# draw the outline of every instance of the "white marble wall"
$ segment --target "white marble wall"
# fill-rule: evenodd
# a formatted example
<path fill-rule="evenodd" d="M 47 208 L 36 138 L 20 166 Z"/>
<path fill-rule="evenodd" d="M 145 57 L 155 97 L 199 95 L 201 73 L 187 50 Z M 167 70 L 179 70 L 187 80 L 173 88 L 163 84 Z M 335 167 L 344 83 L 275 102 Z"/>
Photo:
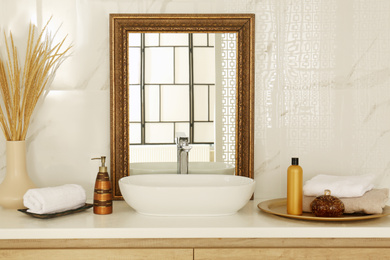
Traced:
<path fill-rule="evenodd" d="M 27 25 L 31 20 L 40 27 L 53 15 L 51 26 L 54 30 L 62 23 L 58 36 L 62 37 L 68 34 L 69 42 L 74 44 L 72 56 L 60 67 L 50 92 L 35 114 L 28 136 L 28 172 L 40 187 L 70 183 L 81 183 L 92 198 L 94 180 L 99 164 L 89 159 L 94 156 L 109 155 L 109 46 L 108 35 L 109 13 L 228 13 L 247 12 L 256 14 L 255 176 L 257 183 L 256 197 L 285 197 L 286 171 L 292 156 L 299 156 L 305 180 L 319 173 L 351 175 L 355 174 L 374 173 L 378 175 L 378 186 L 390 188 L 390 2 L 386 0 L 376 0 L 374 4 L 369 0 L 175 0 L 0 0 L 0 24 L 1 34 L 0 49 L 3 49 L 2 32 L 12 30 L 17 44 L 24 45 Z M 0 182 L 5 173 L 5 139 L 0 137 Z"/>

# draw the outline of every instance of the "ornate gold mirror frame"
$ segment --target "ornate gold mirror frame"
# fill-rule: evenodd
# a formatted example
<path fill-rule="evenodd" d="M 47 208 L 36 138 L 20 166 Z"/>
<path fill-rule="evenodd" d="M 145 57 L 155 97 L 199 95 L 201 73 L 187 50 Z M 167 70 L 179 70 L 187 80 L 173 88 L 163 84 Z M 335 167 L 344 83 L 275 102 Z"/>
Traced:
<path fill-rule="evenodd" d="M 113 195 L 113 199 L 122 199 L 118 183 L 119 179 L 129 175 L 129 140 L 128 73 L 128 33 L 133 32 L 145 33 L 150 32 L 155 32 L 218 33 L 237 33 L 237 44 L 236 119 L 236 175 L 253 178 L 254 170 L 253 156 L 254 146 L 254 39 L 255 32 L 254 27 L 255 14 L 110 14 L 110 83 L 111 147 L 111 175 Z"/>

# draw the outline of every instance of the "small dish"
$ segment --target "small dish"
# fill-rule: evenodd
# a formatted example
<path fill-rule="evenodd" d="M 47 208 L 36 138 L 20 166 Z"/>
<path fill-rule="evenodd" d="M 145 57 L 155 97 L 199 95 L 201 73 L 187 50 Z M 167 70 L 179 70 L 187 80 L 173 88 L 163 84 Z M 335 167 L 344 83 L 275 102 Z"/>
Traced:
<path fill-rule="evenodd" d="M 93 207 L 93 204 L 90 204 L 86 203 L 85 205 L 76 209 L 69 210 L 62 212 L 47 214 L 41 214 L 33 213 L 26 211 L 29 209 L 18 209 L 18 211 L 26 214 L 33 217 L 42 219 L 46 219 L 58 217 L 67 215 L 80 212 L 90 208 Z"/>
<path fill-rule="evenodd" d="M 369 219 L 378 218 L 390 215 L 390 206 L 385 206 L 382 214 L 345 214 L 339 217 L 316 217 L 314 214 L 305 212 L 301 215 L 293 215 L 287 214 L 287 198 L 279 198 L 281 199 L 276 199 L 264 201 L 258 204 L 258 208 L 264 212 L 284 217 L 296 219 L 316 221 L 353 221 Z"/>

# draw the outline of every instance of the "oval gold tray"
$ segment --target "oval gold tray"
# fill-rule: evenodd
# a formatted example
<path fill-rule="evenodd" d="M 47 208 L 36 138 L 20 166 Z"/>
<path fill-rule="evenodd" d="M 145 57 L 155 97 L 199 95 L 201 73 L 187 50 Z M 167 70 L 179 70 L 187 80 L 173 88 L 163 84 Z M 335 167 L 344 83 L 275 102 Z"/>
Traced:
<path fill-rule="evenodd" d="M 276 199 L 264 201 L 257 205 L 259 209 L 265 212 L 276 215 L 289 218 L 305 220 L 320 221 L 353 221 L 369 219 L 378 218 L 390 215 L 390 206 L 385 206 L 382 214 L 364 214 L 366 215 L 358 214 L 345 214 L 339 217 L 317 217 L 311 213 L 304 213 L 301 215 L 293 215 L 287 214 L 287 200 L 285 197 L 280 199 Z"/>

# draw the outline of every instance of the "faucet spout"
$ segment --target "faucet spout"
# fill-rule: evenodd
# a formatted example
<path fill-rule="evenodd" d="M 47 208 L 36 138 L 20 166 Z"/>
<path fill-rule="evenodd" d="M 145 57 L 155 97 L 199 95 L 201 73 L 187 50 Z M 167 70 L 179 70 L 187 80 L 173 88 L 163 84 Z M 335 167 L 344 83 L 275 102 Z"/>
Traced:
<path fill-rule="evenodd" d="M 180 174 L 188 174 L 188 154 L 192 147 L 188 145 L 188 137 L 178 137 L 177 140 L 177 173 Z"/>

